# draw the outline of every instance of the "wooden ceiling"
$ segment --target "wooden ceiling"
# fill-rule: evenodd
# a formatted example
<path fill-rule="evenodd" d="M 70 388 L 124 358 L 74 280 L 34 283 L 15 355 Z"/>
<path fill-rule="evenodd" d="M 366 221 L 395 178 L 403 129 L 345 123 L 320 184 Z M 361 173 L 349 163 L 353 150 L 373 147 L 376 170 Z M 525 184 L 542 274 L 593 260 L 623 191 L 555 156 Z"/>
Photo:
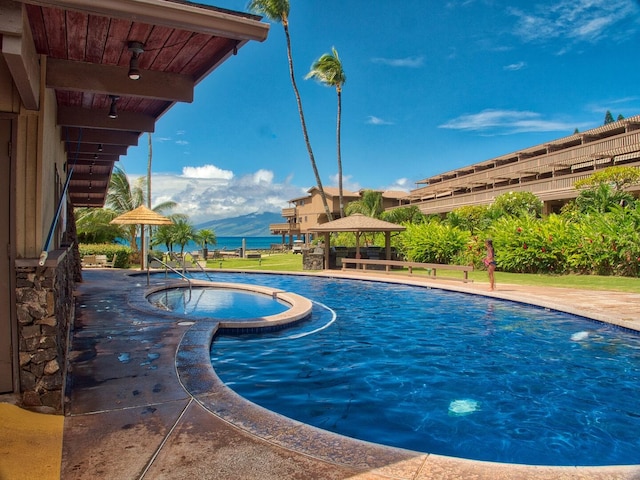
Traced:
<path fill-rule="evenodd" d="M 153 131 L 156 120 L 177 102 L 192 102 L 195 85 L 250 40 L 263 41 L 267 36 L 269 26 L 253 15 L 184 2 L 160 0 L 87 0 L 37 1 L 25 0 L 26 10 L 36 52 L 46 56 L 46 87 L 54 89 L 58 108 L 57 122 L 61 127 L 62 139 L 66 144 L 68 170 L 73 169 L 68 194 L 74 206 L 99 207 L 104 205 L 113 166 L 130 146 L 137 145 L 141 135 Z M 138 42 L 144 51 L 139 56 L 140 79 L 134 81 L 128 76 L 132 54 L 129 42 Z M 109 118 L 109 111 L 114 100 L 118 118 Z"/>

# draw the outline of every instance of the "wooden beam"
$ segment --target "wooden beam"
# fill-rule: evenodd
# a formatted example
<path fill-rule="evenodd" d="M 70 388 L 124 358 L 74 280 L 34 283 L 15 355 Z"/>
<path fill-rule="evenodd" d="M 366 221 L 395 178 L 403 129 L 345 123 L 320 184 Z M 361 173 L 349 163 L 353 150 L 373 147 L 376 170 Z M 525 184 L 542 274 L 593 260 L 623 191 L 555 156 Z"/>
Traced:
<path fill-rule="evenodd" d="M 80 174 L 73 172 L 71 184 L 72 186 L 74 181 L 81 181 L 88 182 L 90 181 L 98 183 L 104 183 L 109 181 L 109 176 L 102 174 L 101 175 L 95 174 Z"/>
<path fill-rule="evenodd" d="M 70 199 L 72 203 L 75 207 L 83 207 L 100 208 L 104 206 L 105 198 L 87 198 L 83 196 L 79 195 L 70 195 Z"/>
<path fill-rule="evenodd" d="M 38 61 L 38 57 L 27 17 L 26 10 L 21 4 L 2 1 L 0 5 L 0 34 L 2 50 L 1 50 L 20 96 L 25 107 L 30 110 L 37 110 L 39 106 L 40 74 L 40 67 Z"/>
<path fill-rule="evenodd" d="M 96 159 L 78 159 L 75 163 L 75 165 L 82 166 L 91 166 L 93 165 L 103 167 L 108 166 L 112 166 L 114 162 L 106 160 L 101 162 L 100 159 L 94 160 Z M 68 158 L 68 162 L 71 166 L 74 162 L 73 158 Z"/>
<path fill-rule="evenodd" d="M 113 119 L 108 117 L 108 111 L 100 110 L 94 110 L 78 107 L 58 106 L 57 122 L 59 126 L 78 127 L 97 129 L 116 130 L 139 132 L 153 132 L 155 128 L 155 119 L 151 116 L 133 112 L 122 111 L 118 112 L 117 118 Z"/>
<path fill-rule="evenodd" d="M 73 161 L 73 159 L 84 160 L 95 162 L 114 162 L 119 161 L 119 155 L 91 154 L 81 154 L 69 153 L 67 156 L 70 161 Z"/>
<path fill-rule="evenodd" d="M 97 154 L 101 156 L 104 155 L 126 155 L 128 150 L 127 146 L 117 145 L 103 145 L 96 143 L 83 142 L 80 145 L 74 144 L 68 153 L 69 155 L 78 153 L 79 154 Z M 103 150 L 99 150 L 100 147 Z"/>
<path fill-rule="evenodd" d="M 139 97 L 143 98 L 173 102 L 193 102 L 194 81 L 186 75 L 145 70 L 141 71 L 141 78 L 135 81 L 128 78 L 128 66 L 124 67 L 105 65 L 49 58 L 47 63 L 46 80 L 47 87 L 64 90 L 123 96 Z"/>
<path fill-rule="evenodd" d="M 77 141 L 107 145 L 134 146 L 138 146 L 139 133 L 122 131 L 108 130 L 86 129 L 74 127 L 61 128 L 61 140 L 69 142 L 68 151 L 72 151 Z"/>
<path fill-rule="evenodd" d="M 96 194 L 97 195 L 106 195 L 106 190 L 107 190 L 106 186 L 98 186 L 100 187 L 92 186 L 93 187 L 85 186 L 76 186 L 70 185 L 68 190 L 72 196 Z"/>
<path fill-rule="evenodd" d="M 266 40 L 269 29 L 269 24 L 260 22 L 260 17 L 248 14 L 235 14 L 187 3 L 181 3 L 165 0 L 27 0 L 31 3 L 56 8 L 68 9 L 93 14 L 135 21 L 172 28 L 247 41 L 251 40 L 262 41 Z"/>

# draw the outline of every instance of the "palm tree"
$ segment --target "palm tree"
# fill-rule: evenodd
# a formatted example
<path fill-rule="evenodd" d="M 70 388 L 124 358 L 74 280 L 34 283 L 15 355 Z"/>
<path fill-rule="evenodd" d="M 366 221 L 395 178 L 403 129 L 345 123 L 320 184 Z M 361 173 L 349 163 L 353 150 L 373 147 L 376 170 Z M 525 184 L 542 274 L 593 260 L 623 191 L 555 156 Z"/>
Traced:
<path fill-rule="evenodd" d="M 96 208 L 77 208 L 73 211 L 76 218 L 76 225 L 78 240 L 81 243 L 114 243 L 117 238 L 121 235 L 121 230 L 119 226 L 110 224 L 110 221 L 116 216 L 114 212 L 108 209 Z"/>
<path fill-rule="evenodd" d="M 130 183 L 125 171 L 120 166 L 115 166 L 110 181 L 106 202 L 107 207 L 114 212 L 114 217 L 125 213 L 145 204 L 145 192 L 146 178 L 140 177 L 132 187 Z M 122 235 L 129 243 L 131 248 L 136 256 L 139 252 L 137 240 L 138 225 L 126 225 L 121 228 Z M 171 201 L 167 201 L 156 206 L 153 210 L 159 212 L 175 207 L 176 203 Z"/>
<path fill-rule="evenodd" d="M 202 247 L 204 260 L 206 260 L 208 255 L 208 244 L 213 244 L 214 246 L 217 242 L 217 238 L 214 231 L 210 229 L 201 229 L 196 232 L 196 240 Z"/>
<path fill-rule="evenodd" d="M 272 21 L 283 25 L 286 39 L 288 60 L 290 76 L 291 81 L 297 103 L 303 134 L 309 157 L 315 177 L 317 186 L 320 192 L 328 222 L 333 219 L 322 183 L 320 177 L 311 146 L 309 138 L 300 95 L 298 89 L 295 77 L 292 54 L 288 19 L 290 8 L 289 0 L 251 0 L 247 8 L 255 13 L 264 15 Z"/>
<path fill-rule="evenodd" d="M 337 121 L 336 134 L 337 154 L 338 176 L 340 217 L 344 217 L 343 188 L 343 179 L 341 155 L 341 99 L 342 87 L 346 81 L 346 76 L 344 71 L 336 49 L 332 46 L 332 53 L 323 55 L 312 65 L 311 70 L 305 78 L 315 78 L 326 86 L 335 87 L 337 95 Z"/>
<path fill-rule="evenodd" d="M 351 215 L 355 213 L 359 213 L 374 218 L 380 218 L 384 209 L 383 210 L 382 192 L 371 190 L 363 190 L 360 200 L 351 202 L 347 205 L 346 210 L 347 215 Z"/>
<path fill-rule="evenodd" d="M 173 243 L 180 245 L 180 254 L 181 258 L 184 258 L 184 249 L 187 243 L 195 238 L 195 231 L 193 226 L 186 220 L 179 220 L 170 227 L 172 234 L 171 236 Z"/>

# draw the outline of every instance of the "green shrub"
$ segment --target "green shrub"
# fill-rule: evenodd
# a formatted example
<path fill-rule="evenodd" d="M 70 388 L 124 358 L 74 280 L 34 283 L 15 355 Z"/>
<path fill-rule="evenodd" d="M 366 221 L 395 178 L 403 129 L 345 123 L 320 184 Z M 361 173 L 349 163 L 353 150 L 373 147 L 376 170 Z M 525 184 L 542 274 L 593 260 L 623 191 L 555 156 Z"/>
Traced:
<path fill-rule="evenodd" d="M 431 221 L 421 224 L 408 224 L 406 230 L 399 235 L 399 248 L 408 260 L 419 262 L 448 264 L 453 263 L 455 258 L 459 258 L 462 251 L 466 248 L 470 238 L 470 233 L 440 222 Z"/>
<path fill-rule="evenodd" d="M 79 244 L 79 252 L 81 257 L 88 255 L 106 255 L 109 260 L 113 259 L 113 254 L 117 254 L 116 262 L 114 266 L 116 268 L 130 268 L 130 256 L 132 252 L 130 247 L 118 244 Z"/>
<path fill-rule="evenodd" d="M 500 218 L 493 223 L 490 229 L 490 234 L 493 239 L 496 256 L 497 267 L 502 270 L 515 273 L 565 273 L 567 268 L 567 244 L 570 238 L 569 225 L 565 219 L 557 215 L 551 215 L 543 219 L 537 219 L 531 216 L 515 217 L 506 216 Z"/>

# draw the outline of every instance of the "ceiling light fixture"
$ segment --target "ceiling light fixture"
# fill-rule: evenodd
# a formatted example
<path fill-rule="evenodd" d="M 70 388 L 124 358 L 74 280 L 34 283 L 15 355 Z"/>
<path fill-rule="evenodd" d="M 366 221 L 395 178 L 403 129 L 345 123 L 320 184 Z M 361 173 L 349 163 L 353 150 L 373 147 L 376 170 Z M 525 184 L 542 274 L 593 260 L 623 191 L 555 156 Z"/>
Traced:
<path fill-rule="evenodd" d="M 119 101 L 119 96 L 113 95 L 109 95 L 110 100 L 111 98 L 111 103 L 109 112 L 108 116 L 112 119 L 116 119 L 118 116 L 116 103 L 118 99 Z"/>
<path fill-rule="evenodd" d="M 138 63 L 139 57 L 144 51 L 142 43 L 133 41 L 128 43 L 128 49 L 131 53 L 130 65 L 128 74 L 129 78 L 133 80 L 137 80 L 141 77 Z"/>
<path fill-rule="evenodd" d="M 104 145 L 100 144 L 98 146 L 98 152 L 102 152 L 103 150 L 103 146 Z"/>

